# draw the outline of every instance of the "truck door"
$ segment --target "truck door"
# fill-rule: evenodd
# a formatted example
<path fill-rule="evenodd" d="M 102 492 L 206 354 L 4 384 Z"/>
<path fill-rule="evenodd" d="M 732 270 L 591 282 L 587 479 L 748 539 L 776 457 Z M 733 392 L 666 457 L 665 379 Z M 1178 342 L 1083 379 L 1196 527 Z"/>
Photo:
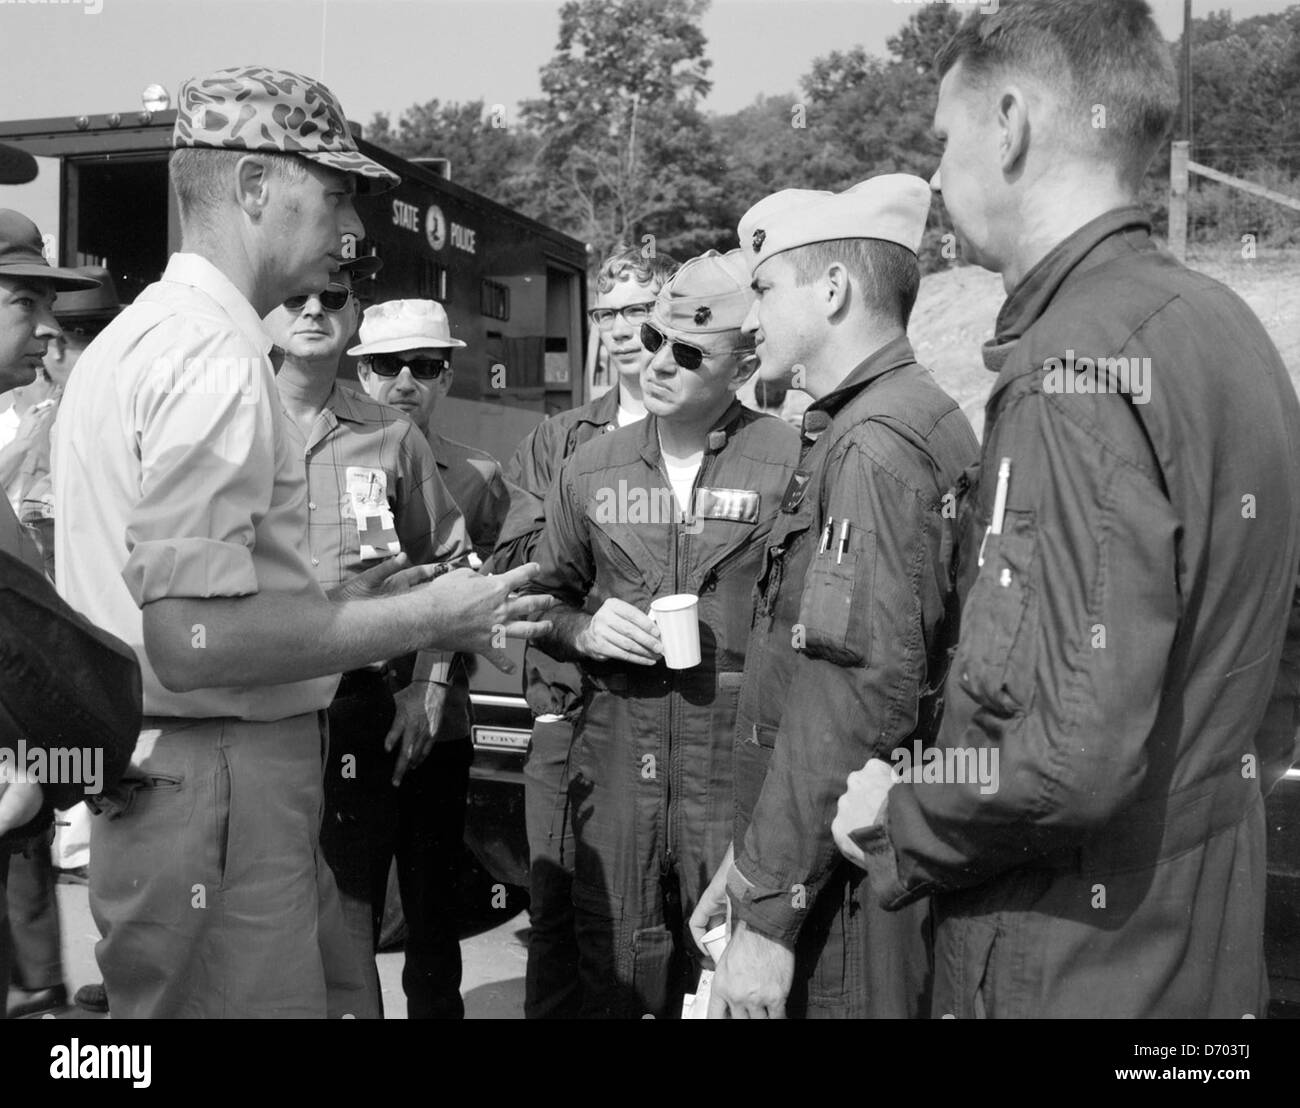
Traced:
<path fill-rule="evenodd" d="M 179 248 L 179 221 L 167 174 L 167 151 L 132 154 L 88 155 L 69 156 L 63 159 L 61 218 L 59 249 L 60 263 L 67 266 L 103 265 L 112 273 L 120 297 L 125 304 L 162 275 L 170 252 Z"/>

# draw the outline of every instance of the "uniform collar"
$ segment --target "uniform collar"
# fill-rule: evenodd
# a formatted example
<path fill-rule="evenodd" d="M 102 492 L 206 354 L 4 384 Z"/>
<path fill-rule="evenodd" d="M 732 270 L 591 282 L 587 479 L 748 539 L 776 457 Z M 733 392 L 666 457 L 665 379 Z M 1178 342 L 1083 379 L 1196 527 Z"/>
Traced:
<path fill-rule="evenodd" d="M 357 397 L 355 391 L 342 386 L 336 381 L 333 385 L 331 391 L 326 400 L 324 408 L 324 412 L 332 412 L 337 419 L 348 422 L 359 423 L 367 422 L 365 415 L 357 403 Z"/>
<path fill-rule="evenodd" d="M 175 253 L 169 260 L 162 280 L 195 288 L 213 300 L 266 357 L 271 355 L 273 344 L 253 306 L 222 271 L 201 255 L 190 253 Z"/>
<path fill-rule="evenodd" d="M 823 411 L 832 417 L 866 386 L 886 373 L 916 362 L 915 353 L 907 337 L 903 335 L 882 346 L 857 365 L 840 383 L 835 389 L 810 405 L 806 412 Z"/>
<path fill-rule="evenodd" d="M 739 399 L 733 398 L 731 405 L 726 409 L 714 424 L 710 430 L 704 451 L 705 455 L 719 452 L 724 448 L 734 429 L 734 425 L 743 418 L 746 409 Z M 658 468 L 662 458 L 658 435 L 659 418 L 648 412 L 646 418 L 640 421 L 641 445 L 641 456 L 652 468 Z"/>
<path fill-rule="evenodd" d="M 591 410 L 581 421 L 598 426 L 616 424 L 620 395 L 619 385 L 615 384 L 612 388 L 595 401 Z"/>
<path fill-rule="evenodd" d="M 994 373 L 1000 373 L 1016 343 L 1046 311 L 1068 278 L 1102 263 L 1121 253 L 1143 248 L 1150 239 L 1151 225 L 1149 216 L 1140 207 L 1126 206 L 1106 213 L 1086 224 L 1060 243 L 1035 265 L 1008 297 L 998 315 L 995 337 L 984 345 L 982 353 L 986 367 Z"/>

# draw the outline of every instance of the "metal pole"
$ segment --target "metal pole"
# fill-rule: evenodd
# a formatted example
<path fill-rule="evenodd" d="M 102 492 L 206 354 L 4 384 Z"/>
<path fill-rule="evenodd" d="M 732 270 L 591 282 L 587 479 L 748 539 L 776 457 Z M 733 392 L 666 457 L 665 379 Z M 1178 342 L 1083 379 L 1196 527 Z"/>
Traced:
<path fill-rule="evenodd" d="M 1189 143 L 1185 140 L 1172 142 L 1171 159 L 1168 243 L 1170 251 L 1181 263 L 1186 261 L 1188 203 L 1189 157 Z"/>
<path fill-rule="evenodd" d="M 1180 137 L 1190 143 L 1192 136 L 1192 0 L 1184 0 L 1184 17 L 1182 71 L 1182 132 Z"/>

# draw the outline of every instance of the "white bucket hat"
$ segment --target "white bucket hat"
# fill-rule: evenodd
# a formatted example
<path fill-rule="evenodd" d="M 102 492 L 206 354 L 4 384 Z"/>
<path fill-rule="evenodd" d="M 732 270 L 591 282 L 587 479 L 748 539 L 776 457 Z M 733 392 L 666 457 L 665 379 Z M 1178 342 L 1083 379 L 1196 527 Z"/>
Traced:
<path fill-rule="evenodd" d="M 359 330 L 360 343 L 346 351 L 352 357 L 425 348 L 453 348 L 466 346 L 465 342 L 451 337 L 448 318 L 441 304 L 431 300 L 390 300 L 366 308 Z"/>

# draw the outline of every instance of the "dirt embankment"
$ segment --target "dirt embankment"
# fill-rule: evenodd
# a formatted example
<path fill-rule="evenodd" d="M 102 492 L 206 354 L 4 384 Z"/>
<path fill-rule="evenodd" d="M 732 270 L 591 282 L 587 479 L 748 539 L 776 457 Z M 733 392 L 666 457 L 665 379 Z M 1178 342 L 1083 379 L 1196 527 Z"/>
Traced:
<path fill-rule="evenodd" d="M 974 267 L 963 267 L 924 277 L 909 332 L 919 360 L 930 367 L 946 390 L 959 402 L 978 434 L 982 432 L 984 404 L 994 377 L 983 367 L 979 348 L 993 334 L 994 320 L 1006 296 L 999 276 Z M 1188 264 L 1233 288 L 1258 315 L 1280 350 L 1295 385 L 1300 389 L 1300 251 L 1261 251 L 1253 261 L 1242 258 L 1239 251 L 1192 252 Z"/>

